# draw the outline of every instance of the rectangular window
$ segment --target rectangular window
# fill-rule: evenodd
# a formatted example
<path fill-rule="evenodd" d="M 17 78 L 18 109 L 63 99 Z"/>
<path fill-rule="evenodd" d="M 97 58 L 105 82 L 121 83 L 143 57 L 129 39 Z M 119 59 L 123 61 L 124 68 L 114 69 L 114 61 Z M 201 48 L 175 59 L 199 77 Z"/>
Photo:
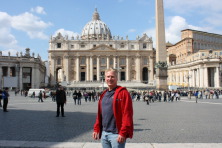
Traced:
<path fill-rule="evenodd" d="M 131 49 L 134 49 L 134 45 L 131 45 Z"/>
<path fill-rule="evenodd" d="M 74 45 L 71 45 L 71 48 L 74 48 Z"/>
<path fill-rule="evenodd" d="M 143 64 L 146 65 L 148 65 L 148 59 L 146 58 L 143 59 Z"/>
<path fill-rule="evenodd" d="M 61 43 L 57 43 L 57 48 L 61 48 Z"/>
<path fill-rule="evenodd" d="M 146 49 L 147 48 L 147 44 L 145 42 L 143 45 L 143 49 Z"/>
<path fill-rule="evenodd" d="M 125 58 L 121 58 L 120 61 L 120 65 L 125 65 L 126 63 L 126 62 Z"/>
<path fill-rule="evenodd" d="M 84 57 L 82 57 L 80 63 L 82 65 L 84 65 L 86 62 L 86 58 Z"/>
<path fill-rule="evenodd" d="M 102 65 L 106 64 L 106 59 L 105 58 L 101 58 L 101 63 Z"/>
<path fill-rule="evenodd" d="M 123 48 L 124 48 L 124 45 L 122 43 L 120 47 Z"/>
<path fill-rule="evenodd" d="M 85 45 L 81 45 L 81 48 L 85 48 Z"/>

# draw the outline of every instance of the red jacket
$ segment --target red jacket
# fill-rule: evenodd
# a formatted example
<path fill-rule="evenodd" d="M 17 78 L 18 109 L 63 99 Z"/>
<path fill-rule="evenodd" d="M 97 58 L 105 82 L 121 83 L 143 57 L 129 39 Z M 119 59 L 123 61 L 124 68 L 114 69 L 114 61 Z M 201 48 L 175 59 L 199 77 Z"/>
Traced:
<path fill-rule="evenodd" d="M 133 110 L 132 101 L 131 97 L 129 93 L 126 89 L 125 87 L 117 86 L 117 87 L 114 94 L 113 101 L 113 108 L 114 116 L 116 121 L 116 125 L 118 132 L 118 134 L 126 138 L 132 138 L 133 136 Z M 102 127 L 102 100 L 107 90 L 106 90 L 100 95 L 100 99 L 98 103 L 98 112 L 95 124 L 94 125 L 94 132 L 96 132 L 100 134 L 99 136 L 101 139 Z"/>

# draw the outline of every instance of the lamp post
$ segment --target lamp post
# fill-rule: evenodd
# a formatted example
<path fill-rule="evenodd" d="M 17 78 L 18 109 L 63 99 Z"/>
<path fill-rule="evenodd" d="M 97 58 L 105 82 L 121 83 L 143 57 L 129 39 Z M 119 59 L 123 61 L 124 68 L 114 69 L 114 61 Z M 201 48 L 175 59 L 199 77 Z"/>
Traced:
<path fill-rule="evenodd" d="M 187 78 L 188 82 L 188 87 L 189 95 L 189 99 L 191 99 L 191 94 L 190 90 L 189 79 L 193 76 L 189 74 L 185 76 Z"/>
<path fill-rule="evenodd" d="M 104 75 L 103 73 L 100 77 L 102 80 L 102 92 L 104 89 Z"/>

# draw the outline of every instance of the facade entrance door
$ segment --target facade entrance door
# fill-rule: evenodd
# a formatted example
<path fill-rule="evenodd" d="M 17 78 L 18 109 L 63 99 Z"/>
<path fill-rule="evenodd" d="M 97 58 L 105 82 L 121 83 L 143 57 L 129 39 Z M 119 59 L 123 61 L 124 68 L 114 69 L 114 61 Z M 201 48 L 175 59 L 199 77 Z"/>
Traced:
<path fill-rule="evenodd" d="M 120 80 L 123 81 L 125 81 L 125 72 L 121 72 Z"/>
<path fill-rule="evenodd" d="M 81 77 L 80 81 L 85 81 L 85 72 L 81 72 Z"/>
<path fill-rule="evenodd" d="M 142 78 L 144 79 L 142 79 L 144 83 L 148 83 L 148 68 L 144 67 L 142 73 Z"/>

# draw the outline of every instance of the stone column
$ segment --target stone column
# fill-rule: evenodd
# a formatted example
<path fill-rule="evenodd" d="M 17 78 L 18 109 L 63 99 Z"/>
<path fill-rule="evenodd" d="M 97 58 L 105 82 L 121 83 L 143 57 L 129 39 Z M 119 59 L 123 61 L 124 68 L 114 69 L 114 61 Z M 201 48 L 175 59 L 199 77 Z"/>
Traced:
<path fill-rule="evenodd" d="M 87 56 L 86 59 L 86 80 L 89 81 L 90 79 L 90 57 Z"/>
<path fill-rule="evenodd" d="M 202 67 L 200 67 L 200 76 L 199 74 L 200 78 L 200 87 L 204 87 L 204 80 L 205 82 L 204 77 L 204 71 Z"/>
<path fill-rule="evenodd" d="M 113 61 L 113 68 L 116 69 L 117 67 L 117 58 L 118 57 L 114 56 Z"/>
<path fill-rule="evenodd" d="M 219 67 L 215 67 L 215 70 L 216 68 L 214 83 L 215 81 L 215 87 L 219 87 L 219 81 L 220 83 L 219 74 Z"/>
<path fill-rule="evenodd" d="M 56 83 L 56 79 L 55 75 L 56 77 L 55 63 L 55 57 L 51 57 L 51 59 L 50 63 L 51 61 L 50 66 L 50 83 L 51 85 L 55 85 Z"/>
<path fill-rule="evenodd" d="M 130 79 L 130 57 L 128 55 L 126 58 L 126 81 L 129 81 Z"/>
<path fill-rule="evenodd" d="M 166 49 L 165 32 L 164 15 L 163 0 L 156 0 L 156 63 L 163 63 L 167 64 L 167 56 Z M 156 70 L 156 88 L 159 90 L 164 90 L 168 89 L 167 82 L 167 68 L 163 66 L 159 65 L 158 66 Z"/>
<path fill-rule="evenodd" d="M 196 87 L 200 87 L 200 69 L 198 67 L 196 77 L 197 78 L 197 82 Z"/>
<path fill-rule="evenodd" d="M 149 66 L 150 72 L 149 77 L 149 81 L 153 82 L 154 78 L 154 70 L 153 57 L 150 56 L 149 59 L 149 64 L 150 62 Z"/>
<path fill-rule="evenodd" d="M 32 76 L 31 83 L 31 88 L 37 88 L 37 83 L 41 83 L 41 80 L 39 79 L 39 75 L 36 75 L 37 72 L 35 67 L 32 67 L 32 73 L 31 78 Z"/>
<path fill-rule="evenodd" d="M 108 55 L 107 57 L 107 69 L 111 68 L 110 67 L 110 59 Z"/>
<path fill-rule="evenodd" d="M 100 81 L 100 58 L 101 57 L 97 56 L 97 81 Z"/>
<path fill-rule="evenodd" d="M 136 59 L 136 78 L 138 79 L 135 79 L 139 82 L 141 82 L 141 63 L 140 56 L 137 56 Z"/>
<path fill-rule="evenodd" d="M 194 76 L 192 73 L 192 70 L 189 70 L 188 73 L 188 78 L 189 76 L 188 82 L 188 86 L 191 87 L 192 87 L 192 80 Z"/>
<path fill-rule="evenodd" d="M 116 61 L 117 65 L 116 63 L 116 68 L 118 72 L 118 79 L 120 82 L 120 64 L 119 57 L 116 57 Z"/>
<path fill-rule="evenodd" d="M 90 81 L 93 81 L 93 58 L 94 57 L 90 56 Z"/>
<path fill-rule="evenodd" d="M 179 73 L 180 72 L 176 71 L 176 85 L 180 84 L 179 83 Z"/>
<path fill-rule="evenodd" d="M 192 81 L 191 85 L 192 83 L 192 85 L 190 86 L 195 87 L 195 83 L 196 79 L 195 77 L 196 77 L 194 68 L 192 71 L 192 79 L 191 77 Z"/>
<path fill-rule="evenodd" d="M 204 69 L 204 77 L 203 75 L 204 79 L 204 87 L 209 87 L 208 80 L 208 68 L 206 66 Z"/>
<path fill-rule="evenodd" d="M 20 64 L 20 72 L 19 77 L 20 81 L 18 82 L 20 82 L 19 87 L 20 85 L 20 90 L 24 89 L 23 88 L 23 77 L 22 76 L 23 68 Z"/>
<path fill-rule="evenodd" d="M 80 74 L 80 68 L 79 64 L 80 66 L 79 61 L 79 56 L 77 56 L 76 59 L 76 81 L 80 81 L 80 76 L 79 78 Z"/>
<path fill-rule="evenodd" d="M 180 77 L 179 82 L 181 86 L 183 83 L 183 74 L 184 73 L 180 72 L 180 76 L 179 79 Z"/>
<path fill-rule="evenodd" d="M 69 67 L 70 63 L 69 60 L 69 56 L 65 56 L 65 66 L 64 64 L 65 70 L 64 68 L 65 72 L 65 78 L 67 78 L 63 81 L 69 82 Z"/>
<path fill-rule="evenodd" d="M 10 77 L 10 67 L 7 67 L 7 77 Z"/>

